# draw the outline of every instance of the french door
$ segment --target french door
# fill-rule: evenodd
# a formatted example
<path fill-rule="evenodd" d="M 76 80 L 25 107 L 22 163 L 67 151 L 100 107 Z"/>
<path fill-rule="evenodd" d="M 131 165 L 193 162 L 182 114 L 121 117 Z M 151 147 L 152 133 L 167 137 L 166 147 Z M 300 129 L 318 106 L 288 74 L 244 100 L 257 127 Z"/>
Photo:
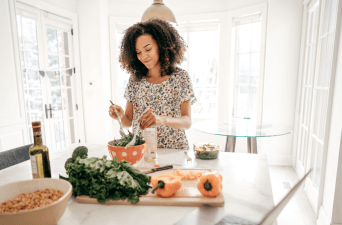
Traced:
<path fill-rule="evenodd" d="M 308 136 L 309 132 L 311 111 L 312 100 L 313 82 L 315 70 L 316 54 L 317 40 L 319 20 L 319 0 L 315 0 L 310 2 L 308 6 L 307 15 L 307 28 L 306 33 L 305 52 L 305 56 L 303 74 L 303 81 L 301 97 L 301 103 L 299 127 L 299 137 L 297 149 L 297 157 L 296 168 L 301 178 L 305 174 L 305 170 L 307 163 L 308 140 Z"/>
<path fill-rule="evenodd" d="M 335 68 L 334 62 L 337 56 L 336 52 L 338 37 L 336 30 L 336 26 L 339 0 L 312 0 L 308 6 L 307 15 L 308 21 L 307 26 L 304 67 L 303 76 L 302 95 L 299 126 L 299 139 L 297 149 L 298 149 L 296 169 L 301 176 L 311 168 L 312 171 L 305 183 L 305 190 L 315 210 L 319 207 L 318 202 L 320 193 L 323 185 L 325 157 L 327 149 L 327 143 L 329 135 L 330 113 L 329 108 L 332 100 L 331 96 L 333 85 L 331 81 L 335 75 Z"/>
<path fill-rule="evenodd" d="M 21 59 L 25 102 L 27 117 L 27 126 L 31 143 L 33 143 L 31 121 L 41 121 L 43 140 L 46 145 L 53 150 L 57 150 L 66 146 L 74 143 L 78 140 L 77 119 L 77 108 L 75 92 L 75 78 L 73 75 L 72 30 L 71 21 L 46 12 L 28 6 L 23 4 L 17 3 L 17 25 L 21 55 Z"/>

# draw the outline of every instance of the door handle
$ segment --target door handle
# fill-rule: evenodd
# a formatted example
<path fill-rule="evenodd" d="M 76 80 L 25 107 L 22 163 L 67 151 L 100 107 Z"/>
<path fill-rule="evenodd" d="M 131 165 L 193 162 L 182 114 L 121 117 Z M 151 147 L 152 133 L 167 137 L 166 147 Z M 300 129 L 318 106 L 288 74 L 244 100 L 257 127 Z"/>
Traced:
<path fill-rule="evenodd" d="M 50 112 L 50 118 L 52 118 L 52 109 L 51 104 L 49 104 L 50 110 L 49 108 Z"/>
<path fill-rule="evenodd" d="M 47 104 L 45 104 L 45 109 L 46 119 L 48 119 L 48 113 L 47 110 L 48 112 Z"/>
<path fill-rule="evenodd" d="M 48 119 L 48 111 L 50 111 L 50 118 L 52 118 L 52 109 L 51 104 L 49 104 L 49 108 L 47 108 L 47 104 L 45 104 L 45 109 L 46 119 Z"/>

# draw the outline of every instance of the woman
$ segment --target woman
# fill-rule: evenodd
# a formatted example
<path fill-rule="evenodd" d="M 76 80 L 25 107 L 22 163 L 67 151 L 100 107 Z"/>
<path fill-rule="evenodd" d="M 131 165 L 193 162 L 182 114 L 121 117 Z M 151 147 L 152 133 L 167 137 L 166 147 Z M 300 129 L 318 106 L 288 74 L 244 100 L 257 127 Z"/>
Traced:
<path fill-rule="evenodd" d="M 121 44 L 119 60 L 122 68 L 132 74 L 127 85 L 124 96 L 127 101 L 125 112 L 119 105 L 110 106 L 109 114 L 112 118 L 117 120 L 116 111 L 118 112 L 124 127 L 129 127 L 133 124 L 133 130 L 138 129 L 137 125 L 141 122 L 140 126 L 140 130 L 153 126 L 157 126 L 158 148 L 189 149 L 188 141 L 185 134 L 185 129 L 189 129 L 191 125 L 191 106 L 196 100 L 188 73 L 175 66 L 184 60 L 184 54 L 186 50 L 186 45 L 183 39 L 176 30 L 167 22 L 155 19 L 145 22 L 137 23 L 126 30 Z M 151 108 L 154 112 L 146 112 Z M 141 131 L 137 135 L 142 135 Z"/>

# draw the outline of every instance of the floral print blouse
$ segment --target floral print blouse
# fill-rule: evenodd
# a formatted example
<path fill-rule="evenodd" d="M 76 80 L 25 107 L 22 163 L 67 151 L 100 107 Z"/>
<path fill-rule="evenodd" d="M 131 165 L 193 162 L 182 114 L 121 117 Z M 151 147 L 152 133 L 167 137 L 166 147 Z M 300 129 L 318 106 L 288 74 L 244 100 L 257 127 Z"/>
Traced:
<path fill-rule="evenodd" d="M 156 115 L 176 117 L 181 117 L 181 104 L 191 98 L 191 104 L 194 104 L 197 100 L 195 96 L 190 78 L 187 72 L 183 69 L 177 68 L 177 70 L 166 80 L 159 84 L 152 84 L 144 77 L 139 81 L 136 80 L 131 76 L 126 87 L 124 96 L 126 100 L 133 104 L 133 132 L 137 127 L 136 122 L 140 116 L 144 114 L 150 107 Z M 163 125 L 157 127 L 158 148 L 183 149 L 189 149 L 188 141 L 184 129 L 176 129 Z M 138 135 L 142 136 L 144 132 L 139 130 Z"/>

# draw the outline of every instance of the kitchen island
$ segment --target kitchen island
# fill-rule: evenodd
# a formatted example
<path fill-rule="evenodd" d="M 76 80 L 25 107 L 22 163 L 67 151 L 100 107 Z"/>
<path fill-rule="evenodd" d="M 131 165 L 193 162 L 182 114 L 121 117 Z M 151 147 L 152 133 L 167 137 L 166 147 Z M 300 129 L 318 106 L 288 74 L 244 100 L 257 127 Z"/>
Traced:
<path fill-rule="evenodd" d="M 164 224 L 215 224 L 228 214 L 257 222 L 261 220 L 269 210 L 274 207 L 268 164 L 266 155 L 256 155 L 224 152 L 220 152 L 219 158 L 214 160 L 202 160 L 194 158 L 192 151 L 188 152 L 193 161 L 188 161 L 186 155 L 183 150 L 162 149 L 158 149 L 158 160 L 160 166 L 172 164 L 176 168 L 199 168 L 217 170 L 223 175 L 223 194 L 226 204 L 222 207 L 212 207 L 208 206 L 194 207 L 161 206 L 113 205 L 91 204 L 83 204 L 77 203 L 75 197 L 71 198 L 64 214 L 57 225 L 90 224 Z M 23 180 L 32 179 L 30 160 L 13 166 L 0 171 L 0 186 L 16 181 Z M 52 178 L 58 178 L 59 174 L 66 176 L 64 165 L 67 158 L 71 157 L 73 149 L 80 145 L 72 145 L 57 152 L 50 152 L 50 157 L 52 174 Z M 106 145 L 87 144 L 85 145 L 89 150 L 88 157 L 101 157 L 105 155 L 110 158 Z M 144 162 L 144 166 L 149 167 L 153 167 L 153 163 Z"/>

